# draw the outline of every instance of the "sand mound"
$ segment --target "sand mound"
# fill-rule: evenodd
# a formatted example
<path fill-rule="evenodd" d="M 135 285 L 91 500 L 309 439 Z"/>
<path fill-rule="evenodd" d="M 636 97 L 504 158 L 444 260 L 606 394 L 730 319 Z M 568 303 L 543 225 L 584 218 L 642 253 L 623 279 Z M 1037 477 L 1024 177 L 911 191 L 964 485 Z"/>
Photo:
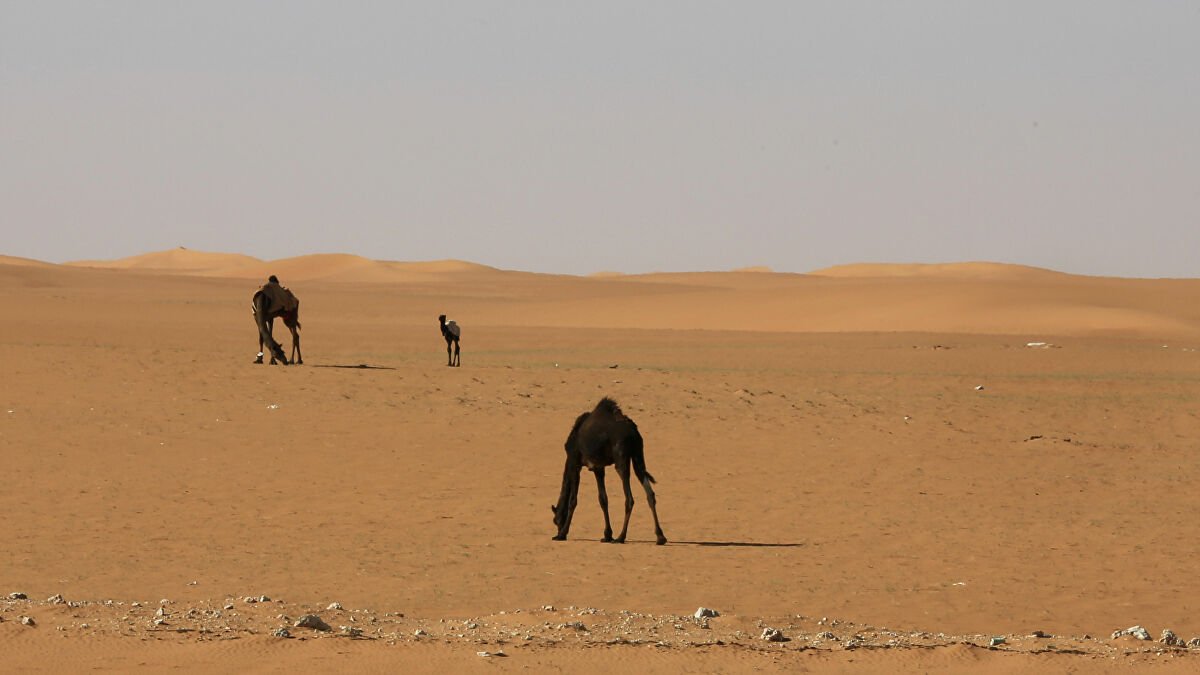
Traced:
<path fill-rule="evenodd" d="M 48 268 L 55 267 L 54 263 L 50 263 L 32 259 L 14 256 L 0 255 L 0 265 L 7 265 L 27 267 L 43 267 Z"/>
<path fill-rule="evenodd" d="M 839 265 L 808 273 L 817 276 L 852 278 L 859 277 L 947 277 L 970 278 L 1008 278 L 1012 279 L 1044 277 L 1049 275 L 1058 276 L 1068 276 L 1061 273 L 1046 269 L 1014 264 L 986 262 L 967 262 L 963 263 L 865 263 Z"/>
<path fill-rule="evenodd" d="M 202 252 L 181 247 L 173 249 L 143 254 L 109 261 L 99 260 L 68 261 L 67 265 L 98 268 L 151 270 L 178 273 L 197 273 L 219 271 L 260 262 L 257 258 L 240 254 Z"/>

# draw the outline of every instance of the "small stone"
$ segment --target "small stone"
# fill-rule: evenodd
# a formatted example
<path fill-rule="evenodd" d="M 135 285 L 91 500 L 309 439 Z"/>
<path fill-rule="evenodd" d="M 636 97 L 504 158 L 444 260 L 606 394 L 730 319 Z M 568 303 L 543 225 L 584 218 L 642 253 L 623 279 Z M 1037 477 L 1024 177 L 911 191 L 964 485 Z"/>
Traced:
<path fill-rule="evenodd" d="M 135 601 L 131 603 L 131 607 L 141 607 L 141 603 L 136 601 Z"/>
<path fill-rule="evenodd" d="M 86 629 L 90 628 L 90 624 L 88 623 L 83 623 L 78 626 L 82 629 Z"/>
<path fill-rule="evenodd" d="M 249 604 L 253 604 L 258 602 L 258 599 L 254 597 L 250 597 L 248 596 L 243 598 L 243 602 Z"/>
<path fill-rule="evenodd" d="M 1112 639 L 1117 639 L 1126 636 L 1130 636 L 1139 640 L 1143 640 L 1147 641 L 1151 639 L 1150 635 L 1146 629 L 1138 624 L 1127 629 L 1114 631 L 1112 635 Z"/>
<path fill-rule="evenodd" d="M 486 658 L 491 657 L 505 657 L 508 655 L 502 651 L 492 652 L 484 651 L 480 651 L 476 653 L 478 656 Z"/>
<path fill-rule="evenodd" d="M 31 627 L 36 625 L 36 621 L 32 617 L 26 616 L 21 616 L 18 621 L 23 625 Z"/>
<path fill-rule="evenodd" d="M 759 639 L 771 642 L 783 642 L 788 640 L 781 631 L 777 629 L 769 627 L 765 627 Z"/>
<path fill-rule="evenodd" d="M 272 601 L 269 597 L 265 595 L 261 595 L 258 599 L 258 602 L 262 603 L 266 603 Z"/>
<path fill-rule="evenodd" d="M 1184 646 L 1185 642 L 1169 629 L 1163 629 L 1159 642 L 1169 646 Z"/>
<path fill-rule="evenodd" d="M 232 603 L 228 603 L 223 606 L 224 611 L 225 610 L 233 610 L 235 607 Z"/>
<path fill-rule="evenodd" d="M 545 605 L 541 608 L 545 611 L 555 611 L 555 607 L 552 605 Z"/>
<path fill-rule="evenodd" d="M 332 611 L 338 610 L 342 610 L 343 606 L 338 602 L 333 602 L 327 606 L 327 610 Z"/>
<path fill-rule="evenodd" d="M 989 641 L 989 647 L 995 647 L 1000 646 L 1006 644 L 1006 639 L 1002 636 L 993 636 Z"/>
<path fill-rule="evenodd" d="M 327 633 L 333 629 L 328 624 L 317 615 L 309 614 L 300 617 L 294 624 L 295 627 L 301 627 L 310 628 Z"/>
<path fill-rule="evenodd" d="M 342 634 L 352 638 L 357 638 L 362 636 L 363 632 L 360 628 L 356 627 L 348 626 L 340 626 L 340 630 Z"/>
<path fill-rule="evenodd" d="M 712 617 L 716 617 L 720 616 L 719 612 L 715 610 L 709 608 L 703 607 L 699 607 L 694 614 L 694 617 L 698 619 Z"/>
<path fill-rule="evenodd" d="M 427 632 L 421 629 L 417 629 L 413 632 L 414 637 L 418 637 L 427 636 L 428 634 Z"/>
<path fill-rule="evenodd" d="M 48 598 L 46 602 L 52 604 L 62 604 L 66 602 L 61 594 L 56 594 Z"/>
<path fill-rule="evenodd" d="M 279 627 L 271 634 L 275 637 L 288 639 L 292 637 L 288 628 L 284 627 Z"/>
<path fill-rule="evenodd" d="M 1195 637 L 1187 642 L 1187 646 L 1191 648 L 1200 648 L 1200 637 Z"/>
<path fill-rule="evenodd" d="M 1041 630 L 1034 630 L 1030 635 L 1030 637 L 1035 638 L 1048 638 L 1053 637 Z"/>
<path fill-rule="evenodd" d="M 25 593 L 19 592 L 11 592 L 7 597 L 11 600 L 25 600 L 29 598 Z"/>

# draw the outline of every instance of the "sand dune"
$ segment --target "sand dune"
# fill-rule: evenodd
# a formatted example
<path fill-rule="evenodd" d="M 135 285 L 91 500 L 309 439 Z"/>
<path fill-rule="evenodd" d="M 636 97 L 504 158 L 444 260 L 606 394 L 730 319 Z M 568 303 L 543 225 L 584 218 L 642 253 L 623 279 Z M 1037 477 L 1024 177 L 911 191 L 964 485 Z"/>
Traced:
<path fill-rule="evenodd" d="M 196 251 L 180 247 L 178 248 L 132 256 L 115 260 L 90 260 L 72 261 L 64 264 L 71 266 L 116 269 L 156 270 L 167 273 L 200 273 L 230 269 L 259 262 L 257 258 L 240 254 L 217 253 Z"/>
<path fill-rule="evenodd" d="M 809 272 L 813 275 L 831 277 L 925 277 L 944 278 L 951 277 L 964 278 L 1019 279 L 1044 278 L 1048 276 L 1063 276 L 1063 273 L 1041 268 L 1012 264 L 985 262 L 966 262 L 962 263 L 905 264 L 899 263 L 864 263 L 840 265 Z"/>
<path fill-rule="evenodd" d="M 6 667 L 23 672 L 380 670 L 397 671 L 870 672 L 1195 672 L 1200 651 L 1108 636 L 1133 624 L 1200 636 L 1187 585 L 1200 549 L 1196 402 L 1200 395 L 1200 281 L 1094 278 L 976 263 L 892 274 L 787 274 L 753 271 L 596 276 L 532 274 L 455 261 L 391 262 L 337 254 L 264 261 L 243 256 L 176 251 L 85 267 L 0 258 L 0 446 L 6 487 L 0 491 L 0 594 L 23 591 L 30 599 L 0 599 L 0 635 Z M 569 540 L 554 543 L 550 510 L 562 483 L 563 441 L 576 416 L 604 395 L 614 396 L 642 430 L 668 546 L 654 546 L 643 492 L 635 485 L 629 544 L 604 545 L 594 480 L 585 475 Z M 268 273 L 278 274 L 302 299 L 304 367 L 251 365 L 259 344 L 247 303 Z M 464 326 L 463 367 L 449 369 L 435 318 L 445 312 Z M 325 634 L 292 625 L 302 613 L 319 613 L 334 629 Z M 607 489 L 619 527 L 621 487 L 610 471 Z M 691 616 L 700 604 L 721 611 L 707 626 Z M 780 628 L 791 642 L 761 641 L 763 626 Z M 1027 349 L 1037 339 L 1059 349 Z"/>
<path fill-rule="evenodd" d="M 576 328 L 594 327 L 787 332 L 935 332 L 1016 335 L 1200 336 L 1200 280 L 1145 280 L 1078 276 L 1025 266 L 978 262 L 940 265 L 846 265 L 806 274 L 749 271 L 570 276 L 509 271 L 457 260 L 422 262 L 377 261 L 349 254 L 317 254 L 269 261 L 233 254 L 216 254 L 177 249 L 104 263 L 90 262 L 86 266 L 172 275 L 258 282 L 273 273 L 302 296 L 311 283 L 360 284 L 364 290 L 381 298 L 413 291 L 431 298 L 454 298 L 452 311 L 485 325 L 537 325 Z M 8 264 L 13 269 L 34 262 Z"/>

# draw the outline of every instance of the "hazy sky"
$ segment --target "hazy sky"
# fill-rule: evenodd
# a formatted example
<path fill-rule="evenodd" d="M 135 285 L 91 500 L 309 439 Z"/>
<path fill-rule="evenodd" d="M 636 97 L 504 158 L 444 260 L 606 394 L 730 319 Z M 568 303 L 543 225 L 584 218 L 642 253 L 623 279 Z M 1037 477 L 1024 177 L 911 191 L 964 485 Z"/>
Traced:
<path fill-rule="evenodd" d="M 464 259 L 506 268 L 551 272 L 713 270 L 755 265 L 800 272 L 840 263 L 992 260 L 1091 274 L 1200 277 L 1200 2 L 1065 1 L 593 2 L 224 2 L 0 1 L 0 253 L 53 261 L 120 257 L 178 246 L 275 258 L 318 252 L 343 252 L 390 260 Z"/>

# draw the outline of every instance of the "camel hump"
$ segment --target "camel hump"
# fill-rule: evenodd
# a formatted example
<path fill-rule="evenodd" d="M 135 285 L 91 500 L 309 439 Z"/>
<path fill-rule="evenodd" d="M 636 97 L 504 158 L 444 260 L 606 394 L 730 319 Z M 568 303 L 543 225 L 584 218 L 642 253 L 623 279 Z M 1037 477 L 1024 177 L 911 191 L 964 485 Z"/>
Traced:
<path fill-rule="evenodd" d="M 458 324 L 453 320 L 448 320 L 446 326 L 447 324 L 447 330 L 455 337 L 461 337 L 461 330 Z"/>
<path fill-rule="evenodd" d="M 595 412 L 607 414 L 616 417 L 624 417 L 624 414 L 615 400 L 608 397 L 603 397 L 598 403 L 595 408 Z"/>

